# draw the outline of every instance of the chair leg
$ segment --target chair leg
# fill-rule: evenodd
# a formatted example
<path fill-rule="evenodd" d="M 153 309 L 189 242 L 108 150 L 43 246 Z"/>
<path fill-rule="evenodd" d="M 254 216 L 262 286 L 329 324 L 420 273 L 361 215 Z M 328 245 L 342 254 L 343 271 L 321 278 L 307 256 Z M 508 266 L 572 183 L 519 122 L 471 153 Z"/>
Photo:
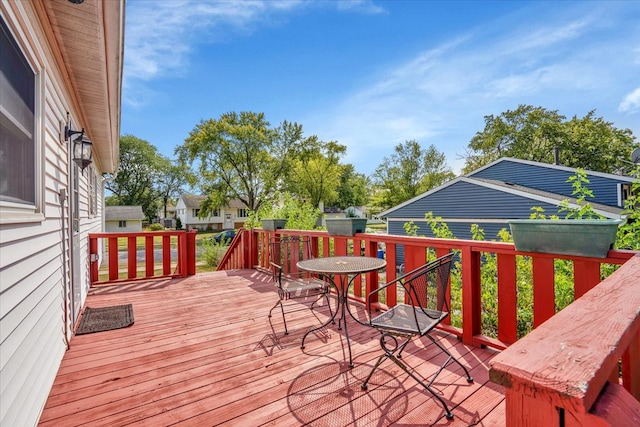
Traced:
<path fill-rule="evenodd" d="M 418 377 L 414 373 L 409 370 L 405 364 L 393 355 L 387 357 L 391 360 L 422 386 L 434 396 L 440 403 L 444 409 L 446 418 L 450 420 L 454 418 L 453 414 L 449 409 L 445 401 Z"/>
<path fill-rule="evenodd" d="M 440 369 L 436 374 L 431 381 L 431 383 L 434 381 L 436 376 L 445 368 L 451 359 L 458 364 L 464 371 L 466 375 L 466 379 L 468 383 L 472 383 L 473 379 L 470 375 L 466 367 L 455 357 L 445 348 L 436 341 L 433 337 L 428 334 L 425 335 L 448 356 L 447 361 L 442 365 Z"/>
<path fill-rule="evenodd" d="M 282 300 L 278 300 L 274 306 L 270 309 L 268 316 L 270 319 L 272 316 L 272 311 L 279 305 L 281 309 L 283 320 L 285 332 L 283 333 L 288 336 L 288 330 L 287 328 L 285 315 Z"/>
<path fill-rule="evenodd" d="M 453 419 L 453 415 L 444 400 L 429 387 L 433 383 L 433 379 L 428 385 L 420 378 L 408 369 L 408 367 L 396 356 L 396 352 L 400 353 L 406 346 L 409 340 L 405 341 L 400 346 L 396 337 L 384 332 L 380 338 L 380 344 L 385 353 L 380 356 L 370 373 L 361 386 L 363 390 L 367 390 L 369 381 L 375 371 L 385 359 L 390 359 L 398 366 L 429 392 L 437 399 L 444 409 L 446 418 L 450 420 Z M 390 338 L 393 342 L 392 346 L 388 346 L 387 343 L 386 338 Z"/>
<path fill-rule="evenodd" d="M 378 359 L 374 366 L 365 380 L 361 386 L 362 390 L 367 390 L 369 381 L 375 371 L 380 365 L 383 361 L 384 359 L 388 358 L 388 354 L 382 354 Z"/>

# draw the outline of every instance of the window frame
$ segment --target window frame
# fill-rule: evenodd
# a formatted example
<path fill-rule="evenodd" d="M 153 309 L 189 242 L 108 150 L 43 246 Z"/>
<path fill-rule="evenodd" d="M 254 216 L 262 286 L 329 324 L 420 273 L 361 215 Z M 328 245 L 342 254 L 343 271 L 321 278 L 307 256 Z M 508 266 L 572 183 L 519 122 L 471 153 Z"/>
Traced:
<path fill-rule="evenodd" d="M 33 171 L 34 191 L 34 204 L 8 201 L 0 201 L 0 224 L 40 222 L 44 221 L 43 204 L 45 197 L 44 174 L 44 126 L 44 111 L 45 101 L 44 97 L 45 79 L 43 68 L 28 45 L 23 38 L 21 33 L 15 29 L 15 25 L 0 13 L 0 17 L 10 36 L 22 55 L 25 62 L 33 73 L 34 95 L 34 101 L 33 110 L 34 114 L 33 123 L 33 129 L 34 167 Z"/>

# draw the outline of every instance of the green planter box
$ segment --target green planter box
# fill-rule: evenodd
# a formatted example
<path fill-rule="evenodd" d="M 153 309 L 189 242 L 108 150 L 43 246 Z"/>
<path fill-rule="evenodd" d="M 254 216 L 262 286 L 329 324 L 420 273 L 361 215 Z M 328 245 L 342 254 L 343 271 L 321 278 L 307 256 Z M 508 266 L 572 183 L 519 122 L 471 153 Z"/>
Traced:
<path fill-rule="evenodd" d="M 352 236 L 356 233 L 364 233 L 366 229 L 367 219 L 365 218 L 331 218 L 325 220 L 328 233 L 332 235 Z"/>
<path fill-rule="evenodd" d="M 286 224 L 287 219 L 283 219 L 277 218 L 279 219 L 268 218 L 270 219 L 262 219 L 261 224 L 262 222 L 262 228 L 265 230 L 270 231 L 274 231 L 280 229 L 284 229 Z"/>
<path fill-rule="evenodd" d="M 523 219 L 508 221 L 516 250 L 526 252 L 533 252 L 570 255 L 602 258 L 606 258 L 608 251 L 613 248 L 618 227 L 623 220 L 549 220 Z"/>

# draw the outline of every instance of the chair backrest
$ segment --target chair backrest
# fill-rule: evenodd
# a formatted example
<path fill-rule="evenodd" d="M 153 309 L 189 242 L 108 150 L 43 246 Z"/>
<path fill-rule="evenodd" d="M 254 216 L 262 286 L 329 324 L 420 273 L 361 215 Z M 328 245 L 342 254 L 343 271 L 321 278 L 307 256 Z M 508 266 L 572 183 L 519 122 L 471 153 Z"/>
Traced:
<path fill-rule="evenodd" d="M 283 276 L 294 276 L 299 277 L 308 276 L 308 273 L 300 271 L 296 265 L 298 261 L 304 260 L 312 258 L 311 245 L 309 236 L 275 236 L 270 238 L 270 262 L 279 266 L 279 274 Z M 274 270 L 274 274 L 278 272 Z"/>
<path fill-rule="evenodd" d="M 428 263 L 406 274 L 403 283 L 405 290 L 405 301 L 411 305 L 422 308 L 426 315 L 431 315 L 427 310 L 432 310 L 440 312 L 448 312 L 449 308 L 447 300 L 450 273 L 453 256 L 453 252 Z"/>

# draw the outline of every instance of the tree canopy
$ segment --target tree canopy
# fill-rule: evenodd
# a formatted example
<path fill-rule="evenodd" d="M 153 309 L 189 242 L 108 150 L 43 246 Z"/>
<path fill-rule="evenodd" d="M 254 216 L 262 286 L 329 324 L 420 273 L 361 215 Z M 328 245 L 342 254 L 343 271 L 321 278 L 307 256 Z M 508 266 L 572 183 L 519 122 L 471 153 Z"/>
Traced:
<path fill-rule="evenodd" d="M 595 111 L 591 111 L 581 119 L 575 116 L 570 120 L 556 111 L 529 105 L 520 105 L 516 110 L 504 112 L 497 116 L 491 115 L 485 116 L 485 126 L 483 131 L 477 132 L 468 145 L 463 173 L 468 173 L 501 157 L 510 157 L 554 164 L 554 153 L 557 146 L 559 153 L 559 161 L 561 165 L 609 173 L 613 173 L 624 167 L 635 144 L 635 138 L 629 129 L 619 129 L 603 119 L 595 116 Z"/>
<path fill-rule="evenodd" d="M 339 185 L 337 189 L 338 195 L 335 205 L 340 208 L 344 209 L 350 206 L 366 206 L 369 201 L 371 184 L 371 180 L 364 174 L 356 172 L 354 166 L 351 164 L 342 165 L 342 168 Z"/>
<path fill-rule="evenodd" d="M 456 176 L 446 164 L 444 154 L 440 152 L 431 144 L 427 149 L 423 149 L 417 141 L 412 140 L 397 145 L 392 155 L 384 158 L 382 162 L 374 171 L 372 178 L 376 188 L 372 203 L 376 207 L 387 208 L 399 204 L 442 184 Z"/>
<path fill-rule="evenodd" d="M 323 201 L 332 201 L 337 199 L 342 167 L 339 162 L 340 158 L 346 151 L 346 147 L 335 142 L 322 143 L 315 136 L 309 138 L 307 146 L 301 156 L 293 162 L 292 174 L 287 181 L 287 186 L 292 193 L 316 207 Z"/>
<path fill-rule="evenodd" d="M 230 112 L 221 115 L 219 119 L 203 120 L 192 130 L 183 145 L 176 147 L 176 153 L 181 163 L 188 165 L 192 164 L 198 174 L 191 174 L 191 183 L 198 186 L 207 197 L 201 208 L 201 214 L 205 216 L 217 207 L 227 205 L 230 200 L 239 199 L 252 211 L 257 211 L 264 202 L 272 200 L 275 194 L 286 181 L 295 162 L 302 154 L 308 145 L 315 146 L 318 140 L 314 137 L 304 138 L 301 124 L 284 121 L 277 127 L 271 128 L 263 113 L 245 112 L 238 113 Z"/>
<path fill-rule="evenodd" d="M 114 180 L 106 181 L 105 188 L 113 193 L 109 203 L 120 205 L 139 205 L 148 219 L 156 217 L 158 195 L 154 186 L 168 160 L 159 154 L 155 146 L 146 141 L 131 135 L 123 135 L 120 139 L 120 164 L 118 172 Z"/>

